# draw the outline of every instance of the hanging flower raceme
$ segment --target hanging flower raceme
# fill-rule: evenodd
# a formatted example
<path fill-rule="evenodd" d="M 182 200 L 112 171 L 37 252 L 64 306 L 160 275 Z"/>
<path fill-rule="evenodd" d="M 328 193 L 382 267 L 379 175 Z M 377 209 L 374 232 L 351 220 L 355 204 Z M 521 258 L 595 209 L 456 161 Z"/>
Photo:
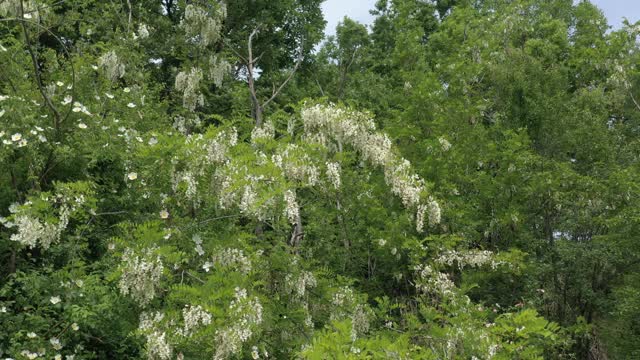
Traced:
<path fill-rule="evenodd" d="M 124 295 L 129 295 L 139 304 L 144 307 L 148 304 L 155 298 L 159 284 L 163 271 L 163 264 L 159 256 L 154 256 L 154 249 L 147 249 L 142 256 L 136 255 L 132 249 L 126 249 L 122 257 L 122 275 L 119 284 L 120 292 Z"/>
<path fill-rule="evenodd" d="M 198 68 L 193 68 L 188 72 L 181 72 L 176 76 L 175 85 L 176 90 L 183 92 L 183 106 L 187 109 L 191 111 L 195 110 L 196 107 L 204 105 L 204 97 L 199 90 L 200 83 L 203 77 L 202 70 Z"/>
<path fill-rule="evenodd" d="M 331 139 L 334 143 L 324 143 L 329 149 L 341 149 L 347 144 L 356 150 L 364 160 L 370 162 L 372 165 L 382 167 L 385 175 L 385 181 L 390 188 L 392 193 L 400 197 L 404 208 L 417 210 L 416 221 L 416 227 L 419 232 L 423 230 L 425 213 L 429 213 L 429 224 L 433 226 L 440 222 L 440 208 L 437 202 L 431 197 L 425 198 L 426 190 L 424 180 L 414 173 L 408 160 L 396 155 L 393 150 L 391 141 L 386 134 L 374 132 L 376 128 L 372 119 L 361 113 L 348 111 L 331 105 L 317 105 L 303 108 L 301 117 L 304 124 L 305 136 L 312 138 Z M 335 179 L 335 171 L 329 169 L 327 174 Z"/>
<path fill-rule="evenodd" d="M 111 50 L 99 58 L 98 65 L 104 69 L 106 75 L 111 81 L 115 81 L 121 78 L 125 75 L 125 66 L 120 60 L 115 51 Z"/>
<path fill-rule="evenodd" d="M 8 228 L 16 228 L 16 232 L 9 239 L 31 248 L 38 246 L 46 251 L 50 246 L 59 242 L 63 233 L 69 225 L 70 217 L 84 207 L 93 192 L 84 188 L 85 184 L 79 183 L 77 184 L 58 184 L 57 194 L 41 193 L 39 197 L 35 197 L 21 205 L 14 204 L 9 209 L 12 214 L 8 219 L 0 218 L 0 223 Z M 84 190 L 77 190 L 82 186 Z"/>
<path fill-rule="evenodd" d="M 240 352 L 243 344 L 249 340 L 253 334 L 256 327 L 262 323 L 263 319 L 262 315 L 263 308 L 257 297 L 249 298 L 245 289 L 240 288 L 236 288 L 234 298 L 229 307 L 230 317 L 229 326 L 216 331 L 216 350 L 214 356 L 215 360 L 227 359 Z"/>
<path fill-rule="evenodd" d="M 183 18 L 180 25 L 185 31 L 187 37 L 192 41 L 204 47 L 215 43 L 221 39 L 221 33 L 223 22 L 227 15 L 226 5 L 220 1 L 211 14 L 201 7 L 191 4 L 186 6 Z"/>
<path fill-rule="evenodd" d="M 331 162 L 327 162 L 327 169 L 326 174 L 329 180 L 333 186 L 336 190 L 340 188 L 341 182 L 341 168 L 339 163 Z"/>

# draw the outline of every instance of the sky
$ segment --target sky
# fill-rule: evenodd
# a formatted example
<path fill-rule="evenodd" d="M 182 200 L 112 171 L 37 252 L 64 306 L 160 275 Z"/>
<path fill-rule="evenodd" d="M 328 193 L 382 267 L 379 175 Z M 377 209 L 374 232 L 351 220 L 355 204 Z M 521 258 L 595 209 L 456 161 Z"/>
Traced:
<path fill-rule="evenodd" d="M 366 24 L 372 24 L 374 17 L 368 13 L 374 6 L 376 0 L 326 0 L 322 5 L 327 23 L 326 33 L 330 35 L 335 33 L 335 28 L 338 23 L 345 15 L 359 22 Z M 627 17 L 632 23 L 636 21 L 640 20 L 640 0 L 592 0 L 592 2 L 602 9 L 610 24 L 617 28 L 621 26 L 623 17 Z"/>

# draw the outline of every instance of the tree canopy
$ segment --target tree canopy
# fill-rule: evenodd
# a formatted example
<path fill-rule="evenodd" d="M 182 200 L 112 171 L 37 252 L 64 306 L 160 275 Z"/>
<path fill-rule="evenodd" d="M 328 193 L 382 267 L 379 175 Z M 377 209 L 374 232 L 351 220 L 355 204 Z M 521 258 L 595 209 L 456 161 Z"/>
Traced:
<path fill-rule="evenodd" d="M 0 0 L 0 345 L 1 359 L 636 359 L 640 355 L 640 22 L 612 30 L 602 12 L 588 1 L 556 0 L 379 0 L 371 11 L 376 20 L 369 27 L 345 16 L 333 36 L 325 37 L 321 0 L 207 0 L 117 1 Z"/>

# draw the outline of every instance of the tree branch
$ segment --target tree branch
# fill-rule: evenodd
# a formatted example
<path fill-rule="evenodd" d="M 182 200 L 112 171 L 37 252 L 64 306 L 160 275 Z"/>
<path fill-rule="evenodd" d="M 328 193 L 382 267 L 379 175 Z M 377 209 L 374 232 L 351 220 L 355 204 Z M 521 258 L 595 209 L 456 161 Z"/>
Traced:
<path fill-rule="evenodd" d="M 28 51 L 30 55 L 35 72 L 36 82 L 39 89 L 40 93 L 44 100 L 47 105 L 54 115 L 54 122 L 56 133 L 60 131 L 61 118 L 60 114 L 53 104 L 51 100 L 47 95 L 42 83 L 41 75 L 37 59 L 35 54 L 31 45 L 31 41 L 29 35 L 26 25 L 24 21 L 20 21 Z M 24 9 L 23 2 L 24 1 L 20 0 L 19 4 L 20 6 L 20 17 L 23 18 L 24 16 Z"/>
<path fill-rule="evenodd" d="M 301 55 L 289 75 L 285 80 L 266 102 L 264 102 L 263 107 L 266 107 L 281 91 L 286 85 L 293 77 L 293 76 L 298 69 L 303 60 L 303 56 Z"/>
<path fill-rule="evenodd" d="M 640 105 L 633 95 L 632 91 L 630 90 L 629 89 L 629 94 L 634 104 L 635 104 L 638 109 L 639 111 L 640 109 Z"/>

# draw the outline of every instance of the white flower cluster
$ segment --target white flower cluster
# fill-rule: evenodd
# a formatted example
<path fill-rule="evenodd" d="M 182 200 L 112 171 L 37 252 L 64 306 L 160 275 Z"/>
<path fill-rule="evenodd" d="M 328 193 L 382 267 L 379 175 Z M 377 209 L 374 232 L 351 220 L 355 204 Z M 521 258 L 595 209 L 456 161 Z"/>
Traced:
<path fill-rule="evenodd" d="M 218 2 L 218 6 L 215 11 L 211 16 L 206 10 L 198 6 L 192 4 L 186 5 L 184 16 L 180 25 L 185 31 L 187 37 L 200 44 L 204 47 L 217 42 L 221 37 L 222 24 L 227 15 L 226 5 L 222 2 Z"/>
<path fill-rule="evenodd" d="M 442 296 L 445 298 L 452 298 L 455 291 L 455 285 L 447 275 L 438 271 L 434 271 L 432 267 L 428 265 L 418 265 L 415 269 L 418 276 L 417 278 L 416 285 L 417 289 L 425 293 L 434 293 Z"/>
<path fill-rule="evenodd" d="M 210 69 L 209 72 L 209 77 L 214 83 L 216 87 L 221 88 L 225 75 L 231 72 L 232 66 L 230 63 L 223 59 L 218 59 L 217 55 L 213 55 L 210 59 L 209 64 Z"/>
<path fill-rule="evenodd" d="M 440 137 L 438 140 L 441 146 L 442 150 L 446 152 L 447 151 L 451 148 L 452 145 L 451 144 L 448 140 L 443 137 Z"/>
<path fill-rule="evenodd" d="M 355 301 L 355 297 L 352 289 L 348 286 L 344 286 L 339 289 L 333 296 L 332 300 L 332 304 L 336 307 L 341 307 L 346 306 L 350 304 Z"/>
<path fill-rule="evenodd" d="M 357 302 L 357 299 L 353 291 L 350 287 L 346 286 L 339 289 L 334 295 L 332 299 L 332 304 L 334 308 L 330 316 L 330 320 L 340 320 L 350 318 L 352 324 L 351 335 L 352 341 L 356 341 L 357 337 L 369 331 L 369 315 L 366 306 Z"/>
<path fill-rule="evenodd" d="M 375 125 L 372 119 L 361 113 L 347 111 L 333 106 L 316 105 L 302 109 L 301 116 L 307 137 L 316 137 L 320 133 L 322 138 L 332 139 L 338 144 L 336 148 L 341 149 L 343 145 L 350 145 L 361 155 L 363 159 L 383 168 L 387 185 L 391 188 L 391 192 L 400 197 L 406 209 L 415 209 L 422 204 L 422 195 L 426 192 L 423 179 L 413 173 L 409 161 L 396 155 L 393 151 L 391 140 L 384 134 L 375 132 Z M 439 215 L 436 216 L 435 200 L 431 199 L 427 205 L 429 209 L 433 207 L 433 221 L 439 221 Z M 420 231 L 423 226 L 418 226 Z"/>
<path fill-rule="evenodd" d="M 119 283 L 120 292 L 125 295 L 130 295 L 139 304 L 144 307 L 155 298 L 157 290 L 163 271 L 163 265 L 159 256 L 154 259 L 153 249 L 147 249 L 143 257 L 136 255 L 133 250 L 128 248 L 122 256 L 123 265 L 122 266 L 122 276 Z"/>
<path fill-rule="evenodd" d="M 299 275 L 295 278 L 290 274 L 287 275 L 285 279 L 285 289 L 288 293 L 293 295 L 297 299 L 302 299 L 305 297 L 307 289 L 313 288 L 317 286 L 317 281 L 315 277 L 312 272 L 306 271 L 301 271 Z"/>
<path fill-rule="evenodd" d="M 432 226 L 437 225 L 441 220 L 441 210 L 439 204 L 431 197 L 429 197 L 426 204 L 422 204 L 418 205 L 417 209 L 416 218 L 416 229 L 418 232 L 422 232 L 424 227 L 424 222 L 425 214 L 427 214 L 428 218 L 429 225 Z"/>
<path fill-rule="evenodd" d="M 251 140 L 254 145 L 257 141 L 273 139 L 275 135 L 275 127 L 271 121 L 267 121 L 261 126 L 255 126 L 252 131 L 251 136 Z"/>
<path fill-rule="evenodd" d="M 186 305 L 183 309 L 184 326 L 182 329 L 178 329 L 177 333 L 182 336 L 187 337 L 191 335 L 194 330 L 201 326 L 205 326 L 211 324 L 212 320 L 212 315 L 203 309 L 200 305 L 196 306 L 192 306 Z"/>
<path fill-rule="evenodd" d="M 29 350 L 22 350 L 20 354 L 21 355 L 26 358 L 31 360 L 34 359 L 38 358 L 39 356 L 43 356 L 46 354 L 42 351 L 38 352 L 32 352 Z"/>
<path fill-rule="evenodd" d="M 193 129 L 197 128 L 201 126 L 202 122 L 196 114 L 193 118 L 186 118 L 179 115 L 174 118 L 174 123 L 173 121 L 172 127 L 181 133 L 186 135 L 193 131 Z"/>
<path fill-rule="evenodd" d="M 339 163 L 333 162 L 327 162 L 327 169 L 326 174 L 328 178 L 336 190 L 340 188 L 341 184 L 341 168 Z"/>
<path fill-rule="evenodd" d="M 351 340 L 356 341 L 359 336 L 368 332 L 370 327 L 369 318 L 364 306 L 358 303 L 355 308 L 351 317 L 352 324 L 351 335 Z"/>
<path fill-rule="evenodd" d="M 181 72 L 177 74 L 175 82 L 175 87 L 177 91 L 183 92 L 183 106 L 193 112 L 198 105 L 204 105 L 204 97 L 199 90 L 200 83 L 203 77 L 202 70 L 194 66 L 189 72 Z"/>
<path fill-rule="evenodd" d="M 302 148 L 294 144 L 288 144 L 284 150 L 272 156 L 272 162 L 282 171 L 286 178 L 300 182 L 305 185 L 314 186 L 318 183 L 319 179 L 320 171 L 311 158 Z"/>
<path fill-rule="evenodd" d="M 42 221 L 28 213 L 28 208 L 32 203 L 28 201 L 21 208 L 14 204 L 9 209 L 14 215 L 13 221 L 8 221 L 1 217 L 0 223 L 8 228 L 17 227 L 17 233 L 11 235 L 10 239 L 30 248 L 34 248 L 39 244 L 43 250 L 48 249 L 51 245 L 60 241 L 63 232 L 68 226 L 70 214 L 85 202 L 84 196 L 77 196 L 72 198 L 68 198 L 62 194 L 58 194 L 54 197 L 54 201 L 61 204 L 58 211 L 58 222 L 54 224 Z M 49 200 L 48 196 L 45 200 Z"/>
<path fill-rule="evenodd" d="M 220 131 L 214 139 L 208 141 L 206 146 L 208 164 L 220 164 L 228 161 L 228 155 L 230 148 L 237 145 L 238 137 L 236 128 L 231 128 L 231 129 Z"/>
<path fill-rule="evenodd" d="M 488 264 L 495 270 L 499 266 L 506 262 L 496 260 L 493 252 L 485 250 L 467 250 L 465 251 L 447 251 L 443 253 L 435 259 L 435 262 L 442 265 L 447 265 L 452 266 L 455 262 L 460 270 L 467 266 L 478 268 Z"/>
<path fill-rule="evenodd" d="M 11 235 L 10 240 L 15 241 L 30 248 L 35 248 L 39 241 L 42 249 L 48 249 L 50 245 L 58 240 L 60 236 L 60 233 L 57 226 L 50 224 L 41 222 L 36 218 L 26 215 L 20 215 L 15 218 L 15 227 L 16 225 L 19 231 L 15 234 Z"/>
<path fill-rule="evenodd" d="M 199 256 L 201 256 L 205 254 L 205 252 L 203 248 L 202 247 L 202 239 L 200 235 L 199 234 L 195 234 L 194 236 L 193 234 L 192 240 L 195 244 L 195 249 Z"/>
<path fill-rule="evenodd" d="M 420 203 L 420 199 L 421 195 L 424 191 L 424 181 L 417 175 L 412 173 L 411 165 L 409 161 L 405 159 L 399 159 L 401 160 L 391 166 L 386 166 L 384 169 L 385 179 L 386 183 L 390 186 L 392 193 L 400 197 L 404 206 L 407 208 L 412 208 L 417 207 Z"/>
<path fill-rule="evenodd" d="M 150 34 L 149 31 L 149 30 L 146 24 L 141 23 L 138 27 L 138 31 L 137 35 L 134 34 L 136 39 L 144 39 L 148 38 Z"/>
<path fill-rule="evenodd" d="M 21 0 L 6 0 L 0 2 L 0 17 L 19 17 L 23 10 L 23 15 L 24 19 L 35 21 L 40 17 L 40 12 L 38 4 L 34 0 L 30 0 L 22 2 Z"/>
<path fill-rule="evenodd" d="M 148 331 L 156 329 L 156 325 L 161 322 L 164 318 L 164 314 L 160 312 L 156 312 L 152 313 L 148 312 L 142 312 L 140 316 L 139 323 L 139 329 L 143 331 Z"/>
<path fill-rule="evenodd" d="M 164 314 L 159 312 L 152 313 L 144 312 L 140 315 L 139 329 L 144 333 L 146 333 L 146 346 L 147 358 L 150 360 L 168 360 L 172 358 L 173 350 L 166 337 L 166 332 L 161 330 L 158 325 L 164 318 Z"/>
<path fill-rule="evenodd" d="M 284 197 L 285 205 L 284 214 L 287 218 L 291 224 L 296 224 L 299 217 L 299 210 L 300 212 L 299 206 L 296 200 L 296 195 L 295 190 L 288 190 L 284 192 Z"/>
<path fill-rule="evenodd" d="M 156 331 L 146 336 L 146 346 L 147 356 L 148 360 L 167 360 L 172 359 L 173 349 L 166 339 L 166 334 L 167 333 L 163 332 Z"/>
<path fill-rule="evenodd" d="M 216 350 L 214 356 L 214 360 L 221 360 L 230 358 L 233 355 L 239 353 L 243 345 L 253 334 L 254 328 L 262 323 L 262 315 L 263 309 L 261 304 L 257 298 L 250 299 L 247 295 L 247 291 L 236 287 L 234 300 L 231 302 L 230 307 L 232 320 L 231 325 L 223 329 L 216 331 Z"/>
<path fill-rule="evenodd" d="M 242 213 L 251 215 L 256 216 L 260 218 L 260 214 L 256 206 L 253 205 L 256 203 L 257 194 L 254 189 L 252 185 L 246 185 L 244 187 L 241 199 L 239 206 Z"/>
<path fill-rule="evenodd" d="M 181 172 L 172 174 L 172 191 L 177 192 L 180 184 L 185 184 L 184 193 L 185 197 L 190 201 L 196 209 L 200 203 L 200 199 L 198 193 L 198 181 L 195 173 L 189 170 Z"/>
<path fill-rule="evenodd" d="M 106 75 L 111 81 L 115 81 L 121 78 L 125 75 L 125 66 L 120 60 L 115 51 L 111 50 L 105 54 L 100 57 L 98 61 L 99 66 L 105 70 Z"/>
<path fill-rule="evenodd" d="M 234 248 L 225 248 L 213 256 L 213 264 L 218 264 L 219 266 L 226 267 L 233 269 L 234 271 L 238 271 L 246 275 L 252 270 L 252 263 L 250 259 L 244 254 L 243 250 Z"/>

